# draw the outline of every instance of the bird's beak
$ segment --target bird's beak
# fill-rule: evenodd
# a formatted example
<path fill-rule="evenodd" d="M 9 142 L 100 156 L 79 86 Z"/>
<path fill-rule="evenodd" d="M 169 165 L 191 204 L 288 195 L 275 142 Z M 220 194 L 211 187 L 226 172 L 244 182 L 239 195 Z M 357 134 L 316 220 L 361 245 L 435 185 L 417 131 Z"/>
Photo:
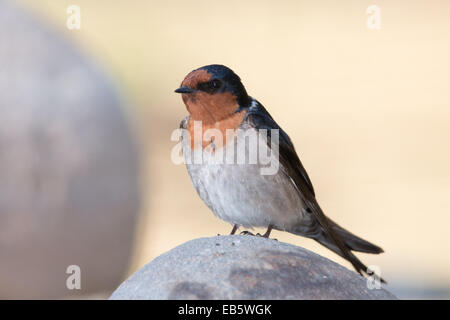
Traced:
<path fill-rule="evenodd" d="M 195 90 L 186 86 L 183 86 L 175 90 L 176 93 L 180 93 L 187 94 L 195 92 Z"/>

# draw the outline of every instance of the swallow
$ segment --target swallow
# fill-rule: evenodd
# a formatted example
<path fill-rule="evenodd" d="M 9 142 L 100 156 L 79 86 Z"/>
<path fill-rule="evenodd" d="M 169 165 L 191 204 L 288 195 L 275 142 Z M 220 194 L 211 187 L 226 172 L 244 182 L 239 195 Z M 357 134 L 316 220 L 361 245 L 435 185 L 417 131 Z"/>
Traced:
<path fill-rule="evenodd" d="M 378 254 L 384 252 L 381 248 L 347 231 L 325 215 L 318 203 L 312 183 L 298 156 L 290 137 L 286 134 L 260 102 L 248 95 L 238 75 L 226 66 L 214 64 L 199 68 L 189 73 L 175 92 L 181 94 L 189 115 L 181 121 L 180 127 L 183 132 L 181 142 L 183 156 L 201 156 L 201 164 L 191 161 L 185 162 L 191 180 L 199 196 L 217 217 L 233 225 L 231 234 L 235 234 L 238 228 L 268 228 L 262 237 L 268 238 L 273 229 L 313 239 L 350 262 L 360 275 L 372 274 L 353 252 Z M 279 168 L 275 174 L 263 175 L 260 171 L 261 164 L 242 164 L 218 162 L 214 156 L 219 147 L 228 150 L 240 141 L 250 132 L 262 132 L 263 128 L 267 133 L 277 129 L 278 139 L 277 143 Z M 200 144 L 194 141 L 196 122 L 203 132 L 212 129 L 230 139 L 214 138 L 201 139 Z M 270 150 L 274 148 L 273 141 L 267 137 L 266 141 Z M 234 135 L 227 134 L 234 131 Z"/>

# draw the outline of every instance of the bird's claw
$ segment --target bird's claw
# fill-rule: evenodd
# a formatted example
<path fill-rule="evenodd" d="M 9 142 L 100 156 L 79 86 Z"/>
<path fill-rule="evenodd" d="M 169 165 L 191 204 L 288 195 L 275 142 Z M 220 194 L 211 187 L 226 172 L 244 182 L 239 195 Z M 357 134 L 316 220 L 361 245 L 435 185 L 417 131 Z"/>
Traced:
<path fill-rule="evenodd" d="M 268 236 L 260 234 L 261 233 L 254 234 L 249 231 L 245 231 L 247 230 L 240 232 L 240 235 L 243 235 L 256 236 L 265 238 L 270 239 L 270 238 Z M 274 238 L 272 239 L 270 240 L 273 240 L 277 241 L 279 240 Z"/>
<path fill-rule="evenodd" d="M 269 238 L 269 236 L 265 235 L 260 235 L 262 234 L 258 233 L 255 235 L 261 237 L 266 238 L 272 240 L 279 241 L 277 239 L 273 238 Z"/>

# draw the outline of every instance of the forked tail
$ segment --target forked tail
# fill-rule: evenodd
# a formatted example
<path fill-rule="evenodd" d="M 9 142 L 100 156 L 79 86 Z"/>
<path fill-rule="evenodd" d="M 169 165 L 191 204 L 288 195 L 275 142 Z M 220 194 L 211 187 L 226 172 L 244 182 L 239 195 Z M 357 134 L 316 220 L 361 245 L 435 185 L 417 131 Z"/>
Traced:
<path fill-rule="evenodd" d="M 378 246 L 367 241 L 355 235 L 344 229 L 328 218 L 328 222 L 345 246 L 347 250 L 345 253 L 338 247 L 333 239 L 329 235 L 324 232 L 315 235 L 313 239 L 347 260 L 351 263 L 358 273 L 363 274 L 363 273 L 368 274 L 368 268 L 354 255 L 352 251 L 376 254 L 382 253 L 383 249 Z M 386 283 L 384 279 L 380 278 L 381 282 Z"/>

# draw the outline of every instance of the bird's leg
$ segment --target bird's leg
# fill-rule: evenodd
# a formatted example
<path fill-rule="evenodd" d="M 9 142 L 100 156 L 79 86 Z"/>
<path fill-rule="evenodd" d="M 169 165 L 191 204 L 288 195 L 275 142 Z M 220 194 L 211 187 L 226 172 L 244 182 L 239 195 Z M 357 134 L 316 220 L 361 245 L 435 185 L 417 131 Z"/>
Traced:
<path fill-rule="evenodd" d="M 265 234 L 262 235 L 258 233 L 256 235 L 261 237 L 268 238 L 269 238 L 271 232 L 273 228 L 273 226 L 271 225 L 269 225 L 267 231 L 266 230 Z M 273 240 L 278 241 L 277 239 L 273 239 Z"/>
<path fill-rule="evenodd" d="M 236 223 L 233 227 L 232 231 L 231 231 L 230 235 L 234 235 L 237 230 L 239 227 Z"/>
<path fill-rule="evenodd" d="M 269 238 L 269 236 L 273 227 L 272 225 L 269 225 L 267 230 L 265 234 L 261 235 L 260 233 L 255 234 L 258 236 L 266 238 Z"/>
<path fill-rule="evenodd" d="M 262 234 L 262 237 L 267 238 L 269 238 L 271 232 L 273 228 L 273 226 L 271 225 L 269 225 L 267 230 L 263 236 Z"/>

